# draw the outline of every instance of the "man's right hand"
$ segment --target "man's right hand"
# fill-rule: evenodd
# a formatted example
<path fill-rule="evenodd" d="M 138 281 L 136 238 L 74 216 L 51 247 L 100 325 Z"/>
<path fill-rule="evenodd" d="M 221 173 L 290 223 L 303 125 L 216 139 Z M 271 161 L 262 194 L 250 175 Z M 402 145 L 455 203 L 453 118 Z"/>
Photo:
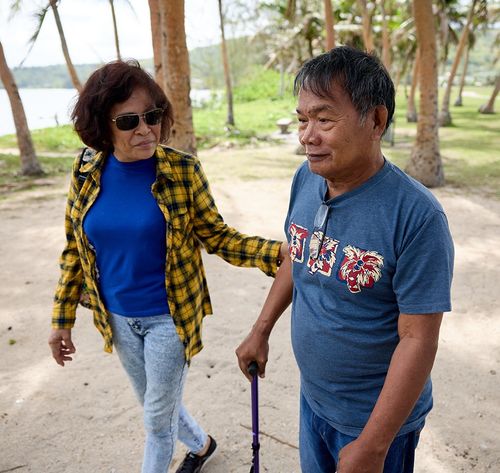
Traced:
<path fill-rule="evenodd" d="M 254 327 L 236 350 L 235 352 L 237 356 L 240 369 L 250 382 L 253 378 L 248 371 L 248 368 L 251 362 L 255 361 L 258 365 L 258 373 L 261 378 L 265 378 L 265 368 L 267 363 L 269 350 L 268 337 L 267 335 L 258 332 L 255 327 Z"/>
<path fill-rule="evenodd" d="M 71 336 L 71 329 L 52 329 L 49 338 L 48 342 L 52 352 L 52 356 L 59 365 L 64 366 L 66 361 L 71 361 L 72 359 L 71 354 L 75 353 L 76 349 L 72 341 Z"/>

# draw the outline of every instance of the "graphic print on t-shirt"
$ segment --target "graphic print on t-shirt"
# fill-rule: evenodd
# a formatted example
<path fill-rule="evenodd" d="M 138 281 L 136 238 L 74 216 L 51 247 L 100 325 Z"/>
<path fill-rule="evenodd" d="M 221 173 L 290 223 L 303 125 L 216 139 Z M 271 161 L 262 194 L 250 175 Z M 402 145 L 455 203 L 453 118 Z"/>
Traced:
<path fill-rule="evenodd" d="M 352 293 L 360 293 L 362 287 L 372 287 L 381 277 L 384 257 L 375 251 L 367 251 L 349 245 L 342 249 L 345 255 L 338 273 L 339 280 L 346 281 L 348 289 Z"/>
<path fill-rule="evenodd" d="M 309 235 L 309 231 L 305 228 L 296 224 L 292 223 L 289 227 L 290 242 L 289 243 L 289 251 L 291 260 L 295 262 L 304 262 L 304 255 L 305 241 L 308 235 Z"/>
<path fill-rule="evenodd" d="M 326 276 L 330 276 L 336 260 L 336 254 L 339 241 L 325 235 L 320 231 L 315 231 L 311 237 L 309 248 L 309 258 L 307 264 L 310 275 L 318 272 Z"/>
<path fill-rule="evenodd" d="M 307 248 L 306 241 L 310 233 L 308 229 L 293 222 L 289 226 L 290 239 L 289 246 L 289 251 L 292 262 L 304 263 L 305 249 L 310 249 L 307 261 L 308 273 L 312 275 L 318 273 L 328 277 L 331 276 L 336 259 L 339 241 L 331 237 L 324 235 L 321 231 L 317 231 L 312 234 Z M 347 245 L 343 249 L 344 256 L 337 274 L 337 280 L 346 282 L 348 290 L 352 293 L 359 293 L 363 287 L 371 288 L 381 277 L 385 258 L 376 251 L 361 249 L 351 245 Z"/>

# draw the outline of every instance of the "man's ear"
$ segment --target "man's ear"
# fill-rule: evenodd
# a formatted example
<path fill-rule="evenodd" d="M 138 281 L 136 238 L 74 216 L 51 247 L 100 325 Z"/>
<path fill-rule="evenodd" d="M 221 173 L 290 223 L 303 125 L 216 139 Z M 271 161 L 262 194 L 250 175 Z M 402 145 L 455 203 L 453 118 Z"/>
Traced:
<path fill-rule="evenodd" d="M 377 105 L 373 110 L 373 126 L 372 135 L 373 139 L 380 141 L 383 134 L 384 133 L 388 118 L 388 112 L 387 108 L 383 105 Z"/>

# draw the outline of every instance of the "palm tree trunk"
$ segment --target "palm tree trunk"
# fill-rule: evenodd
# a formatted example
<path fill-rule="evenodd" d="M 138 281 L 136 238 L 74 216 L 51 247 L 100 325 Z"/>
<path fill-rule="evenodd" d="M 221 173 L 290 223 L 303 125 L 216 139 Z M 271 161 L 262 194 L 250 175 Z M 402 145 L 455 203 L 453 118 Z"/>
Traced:
<path fill-rule="evenodd" d="M 406 115 L 407 121 L 412 123 L 417 122 L 418 116 L 417 116 L 415 100 L 416 90 L 418 85 L 419 75 L 419 50 L 417 49 L 413 65 L 412 76 L 412 81 L 410 91 L 407 102 L 407 113 Z"/>
<path fill-rule="evenodd" d="M 326 37 L 325 44 L 326 51 L 328 51 L 335 47 L 335 36 L 334 21 L 332 4 L 331 0 L 324 0 L 325 22 Z"/>
<path fill-rule="evenodd" d="M 114 34 L 115 45 L 116 49 L 117 57 L 118 60 L 121 60 L 121 56 L 120 49 L 118 33 L 117 25 L 116 16 L 114 5 L 114 0 L 109 0 L 110 5 L 111 9 L 112 15 Z"/>
<path fill-rule="evenodd" d="M 447 126 L 452 124 L 452 118 L 449 109 L 450 99 L 452 86 L 461 57 L 467 41 L 471 23 L 477 0 L 472 0 L 471 6 L 467 18 L 466 23 L 461 34 L 459 42 L 453 63 L 450 72 L 442 103 L 441 111 L 439 117 L 439 122 L 441 126 Z"/>
<path fill-rule="evenodd" d="M 218 0 L 219 14 L 220 19 L 221 41 L 221 48 L 225 82 L 226 87 L 227 109 L 227 117 L 226 124 L 235 127 L 233 105 L 233 98 L 231 78 L 229 62 L 228 57 L 225 37 L 224 24 L 224 18 L 223 11 L 222 0 Z"/>
<path fill-rule="evenodd" d="M 428 187 L 442 186 L 444 182 L 444 176 L 439 147 L 439 130 L 437 109 L 438 85 L 437 76 L 438 72 L 435 23 L 432 8 L 432 0 L 413 0 L 413 8 L 420 61 L 419 69 L 420 99 L 419 113 L 416 138 L 406 171 L 412 176 Z"/>
<path fill-rule="evenodd" d="M 164 86 L 164 80 L 162 66 L 162 42 L 161 19 L 159 0 L 148 0 L 149 4 L 150 12 L 151 26 L 154 61 L 154 73 L 156 82 L 162 87 Z"/>
<path fill-rule="evenodd" d="M 483 105 L 479 108 L 479 112 L 483 114 L 491 114 L 495 113 L 494 110 L 494 106 L 495 100 L 500 90 L 500 75 L 497 75 L 496 78 L 495 82 L 495 86 L 491 96 L 487 103 Z"/>
<path fill-rule="evenodd" d="M 21 175 L 40 175 L 44 174 L 36 155 L 23 106 L 15 80 L 8 66 L 1 41 L 0 41 L 0 79 L 4 86 L 10 102 L 15 126 L 18 145 L 20 153 L 21 171 Z"/>
<path fill-rule="evenodd" d="M 389 73 L 391 70 L 392 63 L 391 52 L 391 42 L 389 33 L 389 29 L 386 12 L 385 5 L 385 0 L 380 0 L 380 8 L 382 16 L 382 61 L 384 65 Z"/>
<path fill-rule="evenodd" d="M 62 25 L 58 11 L 57 4 L 57 0 L 50 0 L 50 5 L 52 9 L 57 27 L 59 34 L 60 39 L 64 57 L 67 65 L 71 80 L 75 88 L 79 93 L 82 89 L 82 86 L 70 57 Z"/>
<path fill-rule="evenodd" d="M 454 106 L 462 106 L 463 102 L 462 100 L 462 96 L 466 78 L 469 61 L 469 58 L 470 46 L 467 44 L 465 51 L 465 55 L 464 60 L 463 69 L 460 82 L 458 94 L 457 98 L 454 103 Z"/>
<path fill-rule="evenodd" d="M 367 0 L 357 0 L 358 5 L 361 11 L 363 32 L 363 39 L 366 52 L 372 52 L 374 49 L 374 44 L 372 30 L 372 19 L 371 14 L 368 10 Z"/>
<path fill-rule="evenodd" d="M 184 19 L 185 17 L 184 0 L 160 0 L 161 32 L 165 39 L 162 43 L 162 62 L 164 73 L 164 90 L 172 104 L 174 115 L 174 123 L 170 132 L 169 144 L 174 147 L 186 152 L 196 154 L 196 143 L 193 124 L 190 94 L 190 72 L 189 55 L 186 43 L 186 39 Z"/>

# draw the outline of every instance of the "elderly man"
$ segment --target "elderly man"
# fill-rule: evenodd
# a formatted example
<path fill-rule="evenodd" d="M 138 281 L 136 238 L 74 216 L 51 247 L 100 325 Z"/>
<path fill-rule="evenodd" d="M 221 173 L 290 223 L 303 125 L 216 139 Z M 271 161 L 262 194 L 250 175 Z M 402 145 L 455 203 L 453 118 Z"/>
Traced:
<path fill-rule="evenodd" d="M 451 310 L 450 293 L 453 265 L 453 245 L 443 208 L 428 190 L 385 159 L 381 150 L 381 138 L 391 121 L 394 110 L 394 86 L 386 70 L 376 57 L 349 47 L 339 47 L 306 62 L 295 79 L 295 91 L 298 97 L 299 138 L 306 150 L 307 160 L 297 171 L 292 184 L 290 203 L 285 225 L 291 258 L 282 264 L 258 319 L 249 334 L 236 351 L 241 369 L 249 378 L 247 367 L 255 359 L 263 377 L 268 355 L 268 339 L 275 322 L 292 301 L 292 345 L 301 375 L 300 412 L 300 453 L 302 472 L 307 473 L 408 473 L 413 471 L 414 453 L 426 416 L 432 408 L 431 369 L 435 358 L 443 312 Z"/>

